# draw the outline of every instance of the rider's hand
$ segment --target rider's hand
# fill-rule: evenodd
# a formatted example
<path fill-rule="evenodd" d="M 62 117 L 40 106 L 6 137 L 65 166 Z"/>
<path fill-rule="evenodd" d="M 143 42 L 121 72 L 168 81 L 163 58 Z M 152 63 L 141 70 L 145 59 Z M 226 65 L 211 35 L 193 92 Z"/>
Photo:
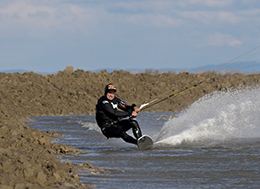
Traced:
<path fill-rule="evenodd" d="M 131 116 L 136 117 L 138 113 L 135 111 L 133 111 L 131 115 Z"/>
<path fill-rule="evenodd" d="M 135 110 L 138 114 L 140 112 L 140 108 L 136 107 L 134 107 L 134 112 Z"/>

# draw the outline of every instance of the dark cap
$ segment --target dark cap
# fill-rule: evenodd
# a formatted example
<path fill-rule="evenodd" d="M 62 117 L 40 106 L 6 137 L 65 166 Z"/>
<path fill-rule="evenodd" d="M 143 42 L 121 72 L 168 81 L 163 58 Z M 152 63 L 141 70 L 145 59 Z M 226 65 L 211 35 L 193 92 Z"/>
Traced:
<path fill-rule="evenodd" d="M 115 93 L 116 91 L 116 86 L 112 83 L 108 83 L 110 84 L 106 85 L 105 90 L 105 96 L 108 92 L 111 93 Z"/>

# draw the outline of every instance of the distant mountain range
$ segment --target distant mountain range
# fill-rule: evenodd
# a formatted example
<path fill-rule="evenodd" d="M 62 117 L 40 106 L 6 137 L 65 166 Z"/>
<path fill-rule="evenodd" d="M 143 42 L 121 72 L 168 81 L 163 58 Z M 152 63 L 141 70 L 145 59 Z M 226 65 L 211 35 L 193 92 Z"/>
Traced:
<path fill-rule="evenodd" d="M 173 72 L 177 73 L 187 71 L 191 73 L 199 73 L 207 71 L 214 71 L 218 73 L 228 73 L 226 72 L 235 73 L 243 73 L 245 74 L 260 73 L 260 63 L 258 62 L 253 62 L 247 61 L 249 62 L 238 62 L 226 64 L 214 65 L 208 65 L 200 67 L 196 67 L 188 69 L 180 68 L 175 68 L 155 69 L 148 68 L 146 69 L 125 69 L 125 71 L 128 71 L 132 73 L 143 73 L 143 72 L 160 73 Z M 12 70 L 6 70 L 0 71 L 1 72 L 8 73 L 12 73 L 19 72 L 17 73 L 31 72 L 28 70 L 18 69 L 14 69 Z M 121 70 L 119 69 L 103 68 L 105 69 L 91 70 L 87 70 L 89 71 L 96 72 L 104 70 L 107 70 L 108 72 L 112 72 L 115 70 Z M 50 73 L 42 72 L 37 72 L 35 73 L 42 74 L 54 74 L 58 72 L 59 71 L 55 72 L 48 72 Z"/>
<path fill-rule="evenodd" d="M 45 75 L 48 74 L 54 74 L 58 73 L 58 71 L 56 72 L 35 72 L 31 70 L 17 69 L 12 69 L 8 70 L 4 70 L 0 71 L 0 72 L 9 73 L 19 73 L 32 72 Z"/>
<path fill-rule="evenodd" d="M 143 70 L 137 69 L 126 70 L 126 71 L 130 71 L 132 73 L 149 72 L 154 73 L 160 73 L 173 72 L 177 73 L 184 72 L 197 73 L 201 73 L 207 71 L 214 71 L 218 73 L 240 73 L 249 74 L 256 73 L 260 73 L 260 63 L 258 62 L 236 62 L 234 63 L 225 64 L 215 65 L 208 65 L 200 67 L 188 68 L 190 69 L 179 68 L 171 69 L 173 68 L 157 69 L 147 69 Z"/>
<path fill-rule="evenodd" d="M 17 69 L 13 69 L 11 70 L 4 70 L 0 71 L 0 72 L 9 73 L 17 73 L 15 72 L 22 73 L 27 72 L 27 70 Z"/>
<path fill-rule="evenodd" d="M 133 73 L 148 72 L 152 72 L 156 73 L 157 72 L 159 73 L 174 72 L 178 73 L 188 71 L 186 72 L 195 73 L 199 73 L 207 71 L 214 71 L 218 73 L 240 73 L 249 74 L 256 73 L 260 73 L 260 63 L 258 62 L 236 62 L 234 63 L 225 64 L 215 65 L 208 65 L 200 67 L 196 67 L 187 69 L 181 68 L 171 69 L 173 68 L 159 69 L 153 69 L 137 70 L 131 69 L 133 70 L 126 70 Z"/>
<path fill-rule="evenodd" d="M 226 64 L 216 65 L 209 65 L 201 67 L 190 69 L 191 72 L 197 72 L 213 70 L 212 71 L 220 72 L 243 73 L 259 73 L 260 71 L 260 63 L 258 62 L 253 62 L 247 61 L 249 62 L 238 62 Z"/>

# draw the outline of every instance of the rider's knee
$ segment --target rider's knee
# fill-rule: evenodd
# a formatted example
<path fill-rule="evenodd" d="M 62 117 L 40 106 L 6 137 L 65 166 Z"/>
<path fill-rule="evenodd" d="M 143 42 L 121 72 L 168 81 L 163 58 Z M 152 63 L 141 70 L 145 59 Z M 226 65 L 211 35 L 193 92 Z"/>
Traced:
<path fill-rule="evenodd" d="M 130 123 L 131 124 L 136 127 L 139 127 L 139 125 L 137 121 L 135 120 L 131 120 Z"/>

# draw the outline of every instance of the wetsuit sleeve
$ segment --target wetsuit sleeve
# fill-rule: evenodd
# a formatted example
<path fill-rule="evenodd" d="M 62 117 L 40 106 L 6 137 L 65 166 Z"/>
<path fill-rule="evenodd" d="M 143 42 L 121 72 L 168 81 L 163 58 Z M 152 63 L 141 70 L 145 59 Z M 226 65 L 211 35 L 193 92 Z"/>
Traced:
<path fill-rule="evenodd" d="M 111 104 L 103 102 L 102 105 L 102 107 L 103 111 L 104 111 L 113 116 L 118 117 L 126 117 L 131 115 L 131 112 L 127 111 L 119 111 L 112 108 Z"/>
<path fill-rule="evenodd" d="M 133 104 L 132 106 L 127 105 L 124 101 L 120 100 L 122 99 L 117 98 L 118 104 L 118 108 L 120 108 L 122 110 L 130 112 L 131 115 L 133 113 L 131 112 L 135 109 L 133 108 L 137 105 Z"/>

